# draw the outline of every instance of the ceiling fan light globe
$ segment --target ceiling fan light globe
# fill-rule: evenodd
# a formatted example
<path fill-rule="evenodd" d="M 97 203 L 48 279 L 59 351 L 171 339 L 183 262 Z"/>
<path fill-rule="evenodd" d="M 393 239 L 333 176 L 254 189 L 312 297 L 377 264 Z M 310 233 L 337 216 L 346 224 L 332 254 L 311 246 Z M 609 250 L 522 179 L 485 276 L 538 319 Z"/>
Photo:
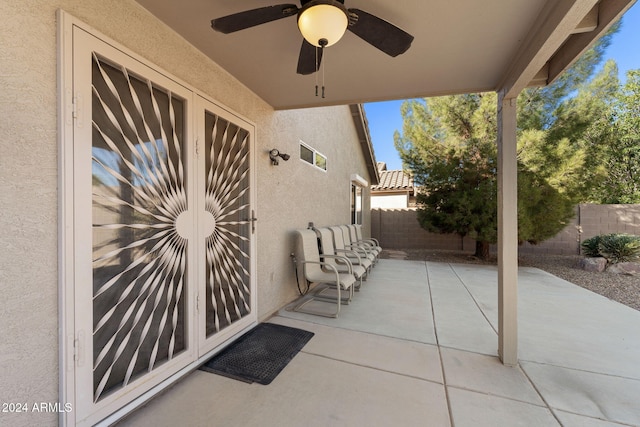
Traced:
<path fill-rule="evenodd" d="M 311 44 L 317 47 L 327 47 L 333 45 L 341 39 L 347 29 L 348 23 L 348 18 L 345 12 L 338 7 L 328 4 L 316 4 L 302 11 L 298 18 L 298 26 L 304 38 Z M 326 39 L 326 44 L 319 42 Z"/>

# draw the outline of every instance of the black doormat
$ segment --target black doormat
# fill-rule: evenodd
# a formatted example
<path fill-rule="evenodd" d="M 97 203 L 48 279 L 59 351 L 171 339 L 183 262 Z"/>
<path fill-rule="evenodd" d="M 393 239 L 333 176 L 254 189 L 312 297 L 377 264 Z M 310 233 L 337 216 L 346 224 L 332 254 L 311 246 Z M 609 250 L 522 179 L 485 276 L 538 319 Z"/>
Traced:
<path fill-rule="evenodd" d="M 261 323 L 229 346 L 206 362 L 200 369 L 209 372 L 225 376 L 249 383 L 256 382 L 266 385 L 271 383 L 275 378 L 314 335 L 312 332 L 280 325 L 268 323 Z"/>

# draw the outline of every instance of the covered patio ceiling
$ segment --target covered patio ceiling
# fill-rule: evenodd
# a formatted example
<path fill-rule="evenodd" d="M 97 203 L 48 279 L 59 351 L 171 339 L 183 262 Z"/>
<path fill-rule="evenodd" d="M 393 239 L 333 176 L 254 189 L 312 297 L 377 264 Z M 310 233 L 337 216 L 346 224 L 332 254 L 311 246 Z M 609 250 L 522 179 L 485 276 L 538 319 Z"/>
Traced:
<path fill-rule="evenodd" d="M 544 85 L 554 80 L 595 40 L 633 4 L 636 0 L 469 0 L 443 1 L 407 0 L 345 0 L 346 8 L 358 8 L 384 19 L 403 29 L 415 37 L 412 47 L 405 53 L 393 59 L 349 32 L 335 45 L 326 49 L 324 57 L 326 98 L 315 96 L 316 75 L 298 76 L 296 69 L 302 39 L 293 16 L 227 35 L 213 31 L 210 23 L 211 19 L 250 9 L 279 4 L 280 0 L 136 0 L 143 6 L 276 109 L 283 109 L 346 104 L 485 91 L 505 90 L 505 98 L 513 97 L 528 85 Z"/>

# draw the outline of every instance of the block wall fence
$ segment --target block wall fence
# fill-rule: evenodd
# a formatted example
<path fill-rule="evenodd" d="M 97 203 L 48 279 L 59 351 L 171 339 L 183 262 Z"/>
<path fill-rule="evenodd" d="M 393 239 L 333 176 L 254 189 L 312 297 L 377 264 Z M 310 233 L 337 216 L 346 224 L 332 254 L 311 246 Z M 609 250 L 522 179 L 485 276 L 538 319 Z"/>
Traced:
<path fill-rule="evenodd" d="M 575 255 L 580 254 L 580 245 L 582 241 L 596 235 L 614 233 L 624 233 L 640 235 L 640 204 L 626 205 L 611 205 L 581 204 L 575 207 L 575 216 L 559 234 L 537 245 L 525 243 L 519 247 L 519 253 L 524 254 L 535 254 L 539 253 L 563 255 Z M 421 228 L 417 220 L 415 207 L 406 209 L 371 209 L 371 235 L 380 241 L 382 247 L 390 249 L 419 249 L 452 250 L 471 252 L 475 251 L 475 240 L 467 237 L 463 238 L 454 234 L 437 234 L 428 232 Z"/>

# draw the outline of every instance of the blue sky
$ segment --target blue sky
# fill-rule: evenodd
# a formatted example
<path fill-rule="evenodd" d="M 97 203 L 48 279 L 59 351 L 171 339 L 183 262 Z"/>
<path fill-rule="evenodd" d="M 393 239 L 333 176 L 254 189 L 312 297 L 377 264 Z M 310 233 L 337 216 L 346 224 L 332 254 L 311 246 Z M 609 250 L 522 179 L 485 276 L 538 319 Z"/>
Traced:
<path fill-rule="evenodd" d="M 368 119 L 371 136 L 377 161 L 387 163 L 387 168 L 391 170 L 402 168 L 402 163 L 393 145 L 393 135 L 396 130 L 402 131 L 402 119 L 400 111 L 402 100 L 392 101 L 365 104 L 365 111 Z M 613 59 L 617 62 L 620 72 L 620 78 L 623 79 L 627 69 L 640 69 L 640 0 L 624 15 L 621 30 L 613 37 L 612 42 L 605 55 L 605 59 Z"/>

